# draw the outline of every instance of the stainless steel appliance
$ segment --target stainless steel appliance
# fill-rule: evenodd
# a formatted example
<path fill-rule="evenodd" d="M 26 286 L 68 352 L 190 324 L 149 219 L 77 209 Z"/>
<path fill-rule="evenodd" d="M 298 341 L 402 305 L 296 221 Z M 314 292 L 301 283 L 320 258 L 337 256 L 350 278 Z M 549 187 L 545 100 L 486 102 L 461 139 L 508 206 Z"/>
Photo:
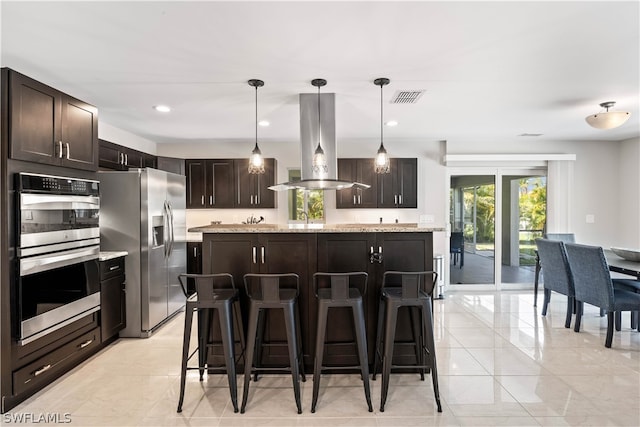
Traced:
<path fill-rule="evenodd" d="M 154 329 L 184 306 L 185 300 L 177 277 L 186 270 L 185 176 L 148 168 L 119 172 L 99 172 L 102 208 L 100 214 L 101 248 L 105 250 L 124 250 L 128 252 L 125 263 L 126 285 L 126 309 L 127 327 L 119 333 L 121 337 L 149 337 Z"/>
<path fill-rule="evenodd" d="M 17 200 L 16 227 L 18 284 L 16 293 L 17 313 L 17 339 L 20 345 L 24 345 L 92 313 L 100 309 L 98 262 L 100 244 L 99 221 L 100 198 L 98 181 L 38 174 L 18 173 L 16 177 Z"/>

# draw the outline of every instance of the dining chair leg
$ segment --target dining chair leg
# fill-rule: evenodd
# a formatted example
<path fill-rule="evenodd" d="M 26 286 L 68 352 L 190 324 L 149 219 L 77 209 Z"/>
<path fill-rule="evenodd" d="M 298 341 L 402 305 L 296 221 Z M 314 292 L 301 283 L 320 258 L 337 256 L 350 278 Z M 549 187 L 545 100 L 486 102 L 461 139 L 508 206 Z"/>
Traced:
<path fill-rule="evenodd" d="M 584 303 L 581 301 L 577 301 L 576 304 L 576 318 L 574 326 L 574 330 L 575 332 L 579 332 L 581 324 L 581 319 L 583 311 Z"/>
<path fill-rule="evenodd" d="M 541 268 L 539 257 L 536 251 L 536 262 L 535 266 L 534 283 L 534 307 L 537 307 L 537 299 L 539 283 L 539 279 Z"/>
<path fill-rule="evenodd" d="M 565 323 L 565 328 L 570 328 L 571 321 L 573 310 L 574 303 L 573 302 L 573 297 L 568 296 L 567 299 L 567 305 Z"/>
<path fill-rule="evenodd" d="M 542 316 L 546 316 L 549 302 L 550 302 L 551 290 L 546 288 L 544 288 L 543 292 L 544 296 L 542 312 L 541 311 Z"/>
<path fill-rule="evenodd" d="M 615 330 L 617 331 L 621 331 L 621 322 L 622 312 L 620 311 L 616 311 L 615 313 L 614 320 Z"/>
<path fill-rule="evenodd" d="M 605 347 L 607 348 L 611 348 L 613 335 L 614 323 L 615 323 L 614 316 L 617 315 L 613 312 L 607 312 L 607 333 L 605 343 Z"/>

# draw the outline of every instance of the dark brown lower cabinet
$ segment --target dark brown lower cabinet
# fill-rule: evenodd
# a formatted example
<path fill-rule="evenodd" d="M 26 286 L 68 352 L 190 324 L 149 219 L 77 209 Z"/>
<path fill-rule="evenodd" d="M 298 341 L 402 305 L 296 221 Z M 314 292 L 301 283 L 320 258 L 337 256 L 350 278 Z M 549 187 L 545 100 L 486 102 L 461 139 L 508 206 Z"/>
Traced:
<path fill-rule="evenodd" d="M 100 318 L 101 341 L 105 342 L 117 336 L 119 331 L 126 327 L 126 297 L 125 282 L 124 256 L 100 262 L 100 299 L 101 303 Z"/>
<path fill-rule="evenodd" d="M 319 271 L 332 272 L 363 271 L 369 273 L 368 290 L 364 300 L 370 366 L 373 362 L 378 312 L 379 290 L 382 284 L 382 277 L 385 270 L 407 271 L 432 270 L 432 232 L 392 233 L 255 233 L 203 234 L 203 273 L 232 273 L 237 284 L 242 288 L 242 276 L 247 273 L 297 273 L 300 277 L 300 302 L 303 349 L 306 372 L 312 372 L 317 322 L 317 305 L 312 286 L 312 274 Z M 335 309 L 330 315 L 326 341 L 346 343 L 353 340 L 352 317 L 348 311 Z M 328 345 L 324 363 L 328 365 L 357 365 L 355 344 Z M 288 365 L 288 357 L 285 348 L 270 347 L 264 351 L 262 363 L 266 365 Z M 274 316 L 266 326 L 267 339 L 277 341 L 285 339 L 283 320 L 281 316 Z M 408 313 L 400 313 L 397 340 L 410 338 L 410 326 Z M 410 364 L 414 362 L 414 351 L 411 347 L 398 346 L 395 356 L 399 362 Z M 248 299 L 244 293 L 242 305 L 246 330 Z"/>

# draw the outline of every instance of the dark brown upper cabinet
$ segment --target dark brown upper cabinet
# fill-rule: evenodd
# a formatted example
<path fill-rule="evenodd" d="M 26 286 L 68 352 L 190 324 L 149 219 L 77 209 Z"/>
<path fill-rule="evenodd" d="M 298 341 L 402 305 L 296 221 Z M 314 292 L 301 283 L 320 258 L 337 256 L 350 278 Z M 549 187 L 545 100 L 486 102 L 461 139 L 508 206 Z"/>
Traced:
<path fill-rule="evenodd" d="M 187 182 L 187 208 L 203 209 L 214 208 L 274 208 L 276 199 L 273 191 L 267 188 L 275 183 L 276 159 L 265 159 L 265 174 L 257 175 L 248 174 L 248 160 L 242 159 L 187 159 L 185 163 Z"/>
<path fill-rule="evenodd" d="M 390 160 L 391 173 L 378 175 L 378 199 L 377 203 L 379 208 L 417 208 L 417 158 L 398 158 Z"/>
<path fill-rule="evenodd" d="M 275 184 L 275 158 L 264 159 L 265 167 L 265 174 L 249 174 L 248 169 L 249 163 L 249 159 L 234 159 L 234 166 L 236 177 L 236 203 L 235 207 L 242 208 L 275 208 L 276 199 L 276 195 L 274 191 L 267 188 Z"/>
<path fill-rule="evenodd" d="M 157 162 L 155 156 L 108 141 L 99 139 L 99 168 L 102 170 L 106 169 L 111 170 L 126 170 L 136 168 L 143 168 L 147 167 L 156 168 Z"/>
<path fill-rule="evenodd" d="M 391 160 L 390 173 L 386 174 L 374 174 L 374 159 L 338 159 L 338 179 L 358 182 L 371 185 L 370 189 L 348 189 L 336 191 L 336 208 L 417 208 L 417 158 L 396 158 Z"/>
<path fill-rule="evenodd" d="M 371 185 L 369 189 L 353 188 L 345 189 L 336 191 L 336 208 L 377 208 L 377 178 L 374 172 L 374 163 L 372 159 L 338 159 L 338 178 L 342 180 L 359 182 L 364 184 Z"/>
<path fill-rule="evenodd" d="M 98 136 L 98 109 L 93 106 L 21 74 L 9 69 L 3 69 L 3 78 L 9 78 L 8 104 L 10 109 L 9 132 L 10 158 L 14 159 L 86 170 L 97 170 Z"/>

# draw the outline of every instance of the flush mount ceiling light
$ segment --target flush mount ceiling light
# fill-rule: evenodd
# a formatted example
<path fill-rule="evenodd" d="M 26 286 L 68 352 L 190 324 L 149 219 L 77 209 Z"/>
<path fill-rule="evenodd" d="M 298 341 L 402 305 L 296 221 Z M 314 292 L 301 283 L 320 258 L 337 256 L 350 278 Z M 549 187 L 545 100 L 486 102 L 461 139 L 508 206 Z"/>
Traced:
<path fill-rule="evenodd" d="M 248 81 L 249 85 L 255 88 L 255 146 L 251 154 L 249 162 L 248 171 L 251 174 L 261 174 L 265 173 L 264 160 L 258 145 L 258 110 L 257 112 L 258 105 L 257 96 L 258 88 L 264 86 L 264 81 L 256 79 L 252 79 Z"/>
<path fill-rule="evenodd" d="M 171 111 L 171 109 L 169 106 L 165 105 L 157 105 L 152 108 L 156 110 L 156 111 L 166 113 Z"/>
<path fill-rule="evenodd" d="M 321 145 L 321 116 L 320 93 L 320 88 L 326 85 L 327 81 L 323 79 L 315 79 L 311 82 L 313 86 L 318 87 L 318 95 L 317 99 L 318 105 L 318 143 L 316 149 L 314 153 L 312 164 L 312 170 L 314 174 L 324 178 L 328 172 L 328 166 L 324 151 Z"/>
<path fill-rule="evenodd" d="M 375 160 L 375 168 L 374 166 L 375 173 L 379 174 L 390 173 L 390 159 L 388 154 L 383 144 L 383 130 L 384 126 L 383 113 L 383 87 L 391 82 L 388 78 L 379 78 L 374 80 L 374 84 L 380 86 L 381 93 L 380 98 L 380 116 L 381 142 Z"/>
<path fill-rule="evenodd" d="M 587 116 L 585 119 L 589 125 L 595 128 L 605 130 L 612 129 L 620 126 L 628 120 L 630 116 L 630 112 L 616 111 L 609 111 L 616 103 L 612 101 L 602 103 L 599 105 L 607 111 Z"/>

